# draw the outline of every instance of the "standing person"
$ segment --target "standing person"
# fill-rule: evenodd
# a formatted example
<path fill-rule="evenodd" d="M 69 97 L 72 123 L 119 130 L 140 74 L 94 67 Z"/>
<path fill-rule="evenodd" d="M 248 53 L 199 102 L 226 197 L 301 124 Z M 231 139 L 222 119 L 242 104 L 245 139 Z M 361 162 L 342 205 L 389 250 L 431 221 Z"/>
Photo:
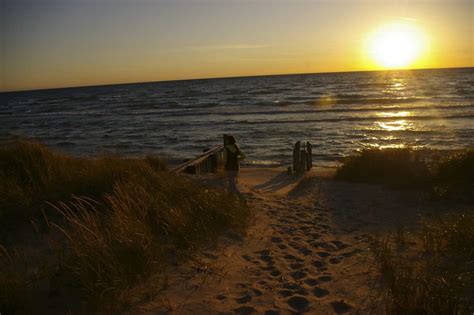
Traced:
<path fill-rule="evenodd" d="M 246 158 L 245 152 L 244 154 L 237 145 L 236 141 L 234 136 L 227 136 L 227 144 L 225 145 L 226 153 L 226 159 L 225 170 L 227 174 L 228 182 L 228 186 L 230 191 L 238 196 L 242 199 L 244 198 L 237 187 L 237 179 L 239 172 L 240 167 L 238 162 Z"/>

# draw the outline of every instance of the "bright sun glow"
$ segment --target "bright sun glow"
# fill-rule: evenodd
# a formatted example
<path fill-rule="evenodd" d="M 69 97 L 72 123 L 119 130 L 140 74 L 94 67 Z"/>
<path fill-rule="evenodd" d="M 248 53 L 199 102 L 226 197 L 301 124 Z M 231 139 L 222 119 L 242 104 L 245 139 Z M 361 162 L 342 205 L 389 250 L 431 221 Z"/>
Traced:
<path fill-rule="evenodd" d="M 396 22 L 381 27 L 372 34 L 369 39 L 367 48 L 369 53 L 378 66 L 386 68 L 403 68 L 411 66 L 421 57 L 422 50 L 424 49 L 424 37 L 422 32 L 413 25 L 407 22 Z"/>

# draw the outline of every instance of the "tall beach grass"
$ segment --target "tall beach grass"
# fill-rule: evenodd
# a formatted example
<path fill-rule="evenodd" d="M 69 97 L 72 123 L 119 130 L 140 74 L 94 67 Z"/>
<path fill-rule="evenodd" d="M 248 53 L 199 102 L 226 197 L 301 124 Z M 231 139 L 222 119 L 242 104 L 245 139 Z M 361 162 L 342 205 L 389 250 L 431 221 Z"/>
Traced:
<path fill-rule="evenodd" d="M 401 242 L 400 236 L 389 234 L 375 239 L 371 247 L 374 258 L 382 277 L 384 288 L 382 292 L 382 299 L 386 314 L 471 314 L 474 310 L 474 213 L 452 213 L 424 220 L 422 228 L 418 231 L 406 234 Z"/>
<path fill-rule="evenodd" d="M 32 234 L 44 251 L 38 251 L 39 259 L 28 259 L 28 249 L 17 247 L 17 238 L 22 238 L 21 234 L 13 237 L 8 233 L 2 235 L 0 251 L 0 304 L 4 313 L 40 313 L 50 310 L 39 297 L 45 290 L 56 296 L 56 300 L 75 301 L 58 307 L 61 311 L 90 312 L 102 311 L 109 312 L 125 307 L 149 295 L 163 284 L 163 279 L 169 267 L 187 259 L 194 253 L 214 240 L 228 228 L 242 233 L 250 220 L 251 210 L 237 198 L 225 191 L 204 186 L 186 177 L 166 171 L 166 164 L 158 157 L 150 156 L 140 159 L 132 159 L 109 155 L 92 158 L 79 158 L 55 152 L 38 143 L 22 140 L 2 144 L 0 148 L 0 193 L 3 197 L 0 204 L 0 225 L 7 231 L 14 231 L 18 227 L 32 222 L 38 232 Z"/>
<path fill-rule="evenodd" d="M 471 191 L 474 186 L 474 148 L 448 152 L 428 150 L 417 150 L 410 148 L 391 148 L 389 149 L 366 149 L 352 156 L 347 157 L 338 168 L 334 178 L 341 180 L 381 184 L 399 188 L 416 189 L 422 189 L 429 190 L 433 196 L 448 199 L 457 199 L 461 201 L 474 201 L 474 197 Z"/>
<path fill-rule="evenodd" d="M 472 208 L 474 183 L 474 149 L 470 149 L 447 152 L 403 148 L 401 149 L 376 149 L 364 150 L 353 156 L 347 158 L 338 169 L 335 178 L 339 180 L 380 184 L 399 189 L 408 189 L 419 192 L 425 192 L 435 200 L 460 204 L 463 210 L 451 213 L 438 213 L 432 217 L 423 219 L 420 223 L 420 228 L 409 233 L 401 227 L 395 232 L 375 239 L 371 247 L 373 256 L 383 281 L 382 301 L 384 305 L 386 314 L 471 314 L 474 310 L 474 208 Z"/>

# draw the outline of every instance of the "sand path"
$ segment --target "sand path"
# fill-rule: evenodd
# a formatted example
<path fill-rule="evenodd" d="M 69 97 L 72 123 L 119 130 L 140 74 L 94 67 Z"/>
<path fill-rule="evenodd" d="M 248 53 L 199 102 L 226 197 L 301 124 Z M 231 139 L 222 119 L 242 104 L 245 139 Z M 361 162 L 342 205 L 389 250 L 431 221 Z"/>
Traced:
<path fill-rule="evenodd" d="M 251 169 L 242 171 L 239 186 L 256 213 L 255 222 L 244 237 L 230 234 L 220 240 L 217 248 L 205 252 L 203 256 L 178 269 L 177 274 L 169 279 L 169 285 L 160 295 L 158 299 L 140 308 L 142 314 L 275 314 L 306 313 L 310 314 L 367 313 L 374 311 L 373 276 L 373 266 L 368 255 L 369 237 L 361 227 L 368 223 L 364 221 L 367 215 L 357 219 L 343 220 L 344 216 L 333 209 L 342 205 L 337 202 L 348 202 L 339 196 L 326 197 L 331 181 L 321 172 L 316 171 L 302 179 L 289 176 L 279 169 Z"/>

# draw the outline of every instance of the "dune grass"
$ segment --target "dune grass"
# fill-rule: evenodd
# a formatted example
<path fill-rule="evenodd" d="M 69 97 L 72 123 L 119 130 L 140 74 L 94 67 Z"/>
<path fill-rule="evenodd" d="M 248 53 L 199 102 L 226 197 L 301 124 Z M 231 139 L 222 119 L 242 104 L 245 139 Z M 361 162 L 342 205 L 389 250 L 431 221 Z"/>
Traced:
<path fill-rule="evenodd" d="M 382 276 L 384 287 L 382 298 L 386 314 L 468 314 L 474 311 L 473 299 L 474 293 L 474 214 L 470 206 L 474 200 L 472 192 L 474 185 L 474 148 L 460 151 L 446 152 L 403 148 L 401 149 L 368 149 L 346 159 L 336 172 L 335 178 L 341 180 L 380 184 L 396 188 L 427 192 L 429 196 L 437 200 L 463 202 L 464 212 L 439 214 L 435 217 L 424 219 L 419 230 L 409 233 L 400 228 L 392 234 L 376 238 L 371 247 L 376 264 Z"/>
<path fill-rule="evenodd" d="M 338 168 L 334 178 L 341 180 L 381 184 L 399 188 L 424 189 L 431 191 L 433 196 L 449 199 L 456 199 L 466 201 L 474 201 L 474 195 L 470 192 L 474 186 L 474 149 L 468 149 L 460 151 L 446 152 L 423 150 L 417 150 L 410 148 L 393 148 L 388 149 L 366 149 L 355 155 L 347 157 Z"/>
<path fill-rule="evenodd" d="M 35 234 L 35 238 L 41 238 L 45 251 L 39 251 L 38 259 L 32 259 L 27 251 L 16 247 L 15 238 L 1 237 L 8 244 L 0 246 L 0 303 L 5 313 L 26 312 L 45 310 L 36 296 L 47 289 L 64 300 L 82 301 L 75 306 L 86 313 L 99 310 L 110 312 L 130 305 L 150 294 L 163 283 L 163 275 L 168 267 L 185 260 L 228 228 L 242 233 L 250 219 L 250 209 L 236 197 L 222 190 L 205 187 L 183 176 L 167 172 L 165 164 L 158 157 L 148 156 L 142 159 L 128 159 L 115 156 L 102 156 L 92 159 L 74 157 L 52 151 L 40 144 L 27 141 L 14 141 L 2 145 L 0 151 L 0 193 L 3 197 L 0 206 L 0 224 L 7 230 L 12 230 L 23 223 L 31 220 L 40 232 Z M 61 311 L 70 311 L 71 303 Z M 32 302 L 24 304 L 27 297 Z"/>
<path fill-rule="evenodd" d="M 16 219 L 29 218 L 40 210 L 41 206 L 44 201 L 52 202 L 69 200 L 74 195 L 100 199 L 105 193 L 111 192 L 115 183 L 120 180 L 147 166 L 158 171 L 166 169 L 165 161 L 155 156 L 148 156 L 143 159 L 132 159 L 120 158 L 110 155 L 105 155 L 92 159 L 78 158 L 55 152 L 36 142 L 20 139 L 0 145 L 0 192 L 3 197 L 0 202 L 0 223 L 9 218 Z"/>
<path fill-rule="evenodd" d="M 384 291 L 382 297 L 386 314 L 468 314 L 474 311 L 473 297 L 474 293 L 474 213 L 448 214 L 435 218 L 425 219 L 421 230 L 413 234 L 405 235 L 402 243 L 398 235 L 386 235 L 375 240 L 371 248 L 384 282 Z"/>
<path fill-rule="evenodd" d="M 337 170 L 336 179 L 340 179 L 363 182 L 387 184 L 398 186 L 419 185 L 426 182 L 429 171 L 426 164 L 422 160 L 419 152 L 408 148 L 394 149 L 367 149 L 363 150 L 356 155 L 350 156 L 345 159 L 342 164 Z"/>

